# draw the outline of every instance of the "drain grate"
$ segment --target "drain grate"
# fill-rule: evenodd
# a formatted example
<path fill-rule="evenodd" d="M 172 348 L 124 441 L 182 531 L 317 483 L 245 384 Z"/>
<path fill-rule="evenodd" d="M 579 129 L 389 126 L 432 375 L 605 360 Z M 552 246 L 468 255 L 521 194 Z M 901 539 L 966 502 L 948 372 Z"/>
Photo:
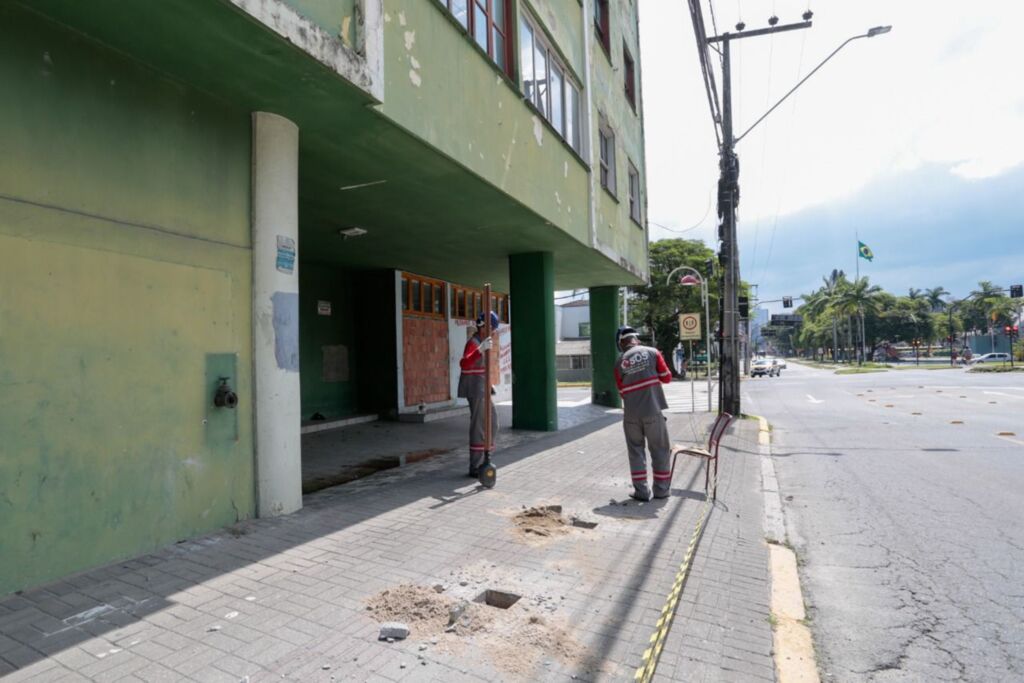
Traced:
<path fill-rule="evenodd" d="M 508 609 L 521 599 L 520 595 L 508 592 L 500 591 L 491 589 L 487 589 L 476 598 L 474 602 L 483 604 L 500 609 Z"/>

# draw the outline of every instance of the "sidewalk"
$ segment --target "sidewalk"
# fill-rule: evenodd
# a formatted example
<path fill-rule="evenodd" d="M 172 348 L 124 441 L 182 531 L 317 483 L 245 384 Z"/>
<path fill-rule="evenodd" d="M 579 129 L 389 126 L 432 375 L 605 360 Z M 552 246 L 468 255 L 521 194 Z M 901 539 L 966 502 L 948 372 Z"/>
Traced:
<path fill-rule="evenodd" d="M 565 431 L 522 443 L 499 453 L 498 487 L 487 492 L 464 476 L 465 453 L 449 453 L 307 496 L 303 511 L 283 518 L 247 521 L 230 530 L 0 600 L 0 673 L 13 681 L 323 681 L 632 680 L 703 507 L 703 473 L 694 461 L 679 461 L 671 499 L 642 504 L 628 500 L 628 472 L 618 415 L 609 415 Z M 757 422 L 739 421 L 723 442 L 718 503 L 712 511 L 658 669 L 657 680 L 774 681 L 766 547 L 763 541 Z M 522 596 L 507 610 L 471 602 L 447 633 L 449 608 L 475 599 L 489 589 Z M 676 441 L 691 441 L 708 427 L 709 415 L 670 415 L 669 428 Z M 408 640 L 391 643 L 376 640 L 380 623 L 396 616 L 414 628 Z M 589 527 L 563 526 L 553 510 L 523 516 L 524 508 L 560 504 L 562 520 L 576 517 Z"/>

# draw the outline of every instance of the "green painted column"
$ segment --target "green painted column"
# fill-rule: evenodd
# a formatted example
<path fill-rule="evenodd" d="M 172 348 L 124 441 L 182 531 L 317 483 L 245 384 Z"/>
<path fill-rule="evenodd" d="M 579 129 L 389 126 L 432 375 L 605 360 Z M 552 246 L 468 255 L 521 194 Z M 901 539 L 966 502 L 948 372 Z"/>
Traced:
<path fill-rule="evenodd" d="M 556 389 L 553 255 L 549 252 L 538 252 L 509 256 L 511 309 L 512 315 L 513 428 L 555 432 L 558 427 Z"/>
<path fill-rule="evenodd" d="M 610 286 L 589 288 L 589 299 L 591 330 L 591 352 L 593 377 L 592 382 L 592 403 L 615 408 L 621 407 L 621 402 L 616 385 L 613 370 L 618 353 L 615 343 L 615 334 L 619 323 L 618 301 L 619 287 Z"/>

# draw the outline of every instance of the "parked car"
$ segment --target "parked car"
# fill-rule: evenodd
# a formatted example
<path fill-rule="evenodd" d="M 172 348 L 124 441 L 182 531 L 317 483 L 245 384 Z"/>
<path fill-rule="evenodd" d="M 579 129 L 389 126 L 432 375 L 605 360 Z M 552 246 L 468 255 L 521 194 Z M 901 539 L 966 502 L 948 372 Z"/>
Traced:
<path fill-rule="evenodd" d="M 786 369 L 787 367 L 785 359 L 781 358 L 769 357 L 767 359 L 772 361 L 779 369 Z"/>
<path fill-rule="evenodd" d="M 1003 362 L 1010 362 L 1010 354 L 1002 352 L 995 352 L 991 353 L 988 353 L 975 357 L 968 364 L 973 365 L 982 363 Z"/>
<path fill-rule="evenodd" d="M 753 361 L 750 372 L 751 377 L 767 376 L 768 377 L 776 376 L 780 373 L 780 369 L 769 359 L 762 358 Z"/>

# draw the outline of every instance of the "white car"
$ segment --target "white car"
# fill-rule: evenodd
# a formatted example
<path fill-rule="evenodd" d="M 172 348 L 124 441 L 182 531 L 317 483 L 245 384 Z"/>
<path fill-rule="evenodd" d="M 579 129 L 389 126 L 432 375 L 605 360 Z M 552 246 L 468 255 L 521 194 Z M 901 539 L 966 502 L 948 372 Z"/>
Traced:
<path fill-rule="evenodd" d="M 750 377 L 766 376 L 770 377 L 777 376 L 780 372 L 779 368 L 773 363 L 771 359 L 758 359 L 753 361 L 750 371 Z"/>
<path fill-rule="evenodd" d="M 1010 362 L 1010 353 L 994 352 L 992 353 L 987 353 L 976 357 L 968 363 L 972 365 L 983 363 L 1004 362 Z"/>
<path fill-rule="evenodd" d="M 768 357 L 767 360 L 771 361 L 775 364 L 778 369 L 787 369 L 787 365 L 785 359 L 783 358 Z"/>

